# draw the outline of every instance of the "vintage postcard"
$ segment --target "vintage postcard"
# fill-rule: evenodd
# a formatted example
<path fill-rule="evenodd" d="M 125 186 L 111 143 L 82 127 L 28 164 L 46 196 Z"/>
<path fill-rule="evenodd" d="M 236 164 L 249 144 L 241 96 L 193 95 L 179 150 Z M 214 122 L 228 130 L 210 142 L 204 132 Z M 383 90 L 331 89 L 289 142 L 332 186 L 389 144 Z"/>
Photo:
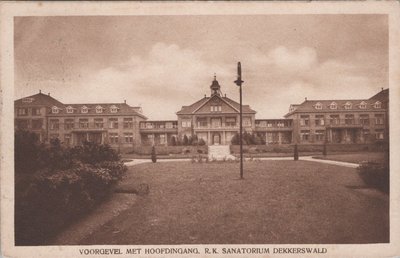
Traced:
<path fill-rule="evenodd" d="M 395 257 L 400 255 L 400 180 L 399 176 L 400 48 L 400 9 L 397 1 L 339 2 L 241 2 L 6 2 L 1 4 L 1 255 L 5 257 L 309 257 Z"/>

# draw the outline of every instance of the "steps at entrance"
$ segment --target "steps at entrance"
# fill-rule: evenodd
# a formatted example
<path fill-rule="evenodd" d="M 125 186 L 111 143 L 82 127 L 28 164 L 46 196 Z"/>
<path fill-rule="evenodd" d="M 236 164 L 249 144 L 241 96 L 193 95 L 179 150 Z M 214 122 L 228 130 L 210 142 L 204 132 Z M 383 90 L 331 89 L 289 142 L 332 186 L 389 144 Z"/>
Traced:
<path fill-rule="evenodd" d="M 216 159 L 214 160 L 235 159 L 235 157 L 234 156 L 230 154 L 230 146 L 228 145 L 209 145 L 208 148 L 208 158 L 211 160 Z"/>

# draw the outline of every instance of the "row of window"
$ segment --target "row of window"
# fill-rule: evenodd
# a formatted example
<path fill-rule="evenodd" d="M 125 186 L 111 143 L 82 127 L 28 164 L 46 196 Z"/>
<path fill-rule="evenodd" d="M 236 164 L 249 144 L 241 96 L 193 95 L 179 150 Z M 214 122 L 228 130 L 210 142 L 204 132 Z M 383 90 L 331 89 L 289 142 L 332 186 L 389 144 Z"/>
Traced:
<path fill-rule="evenodd" d="M 337 103 L 333 101 L 327 106 L 331 109 L 335 110 L 338 108 L 338 104 Z M 366 109 L 368 104 L 364 101 L 362 101 L 362 102 L 356 105 L 357 106 L 361 109 Z M 353 104 L 351 102 L 347 102 L 344 104 L 344 108 L 348 110 L 353 108 Z M 382 104 L 380 101 L 376 101 L 373 105 L 374 108 L 378 109 L 382 108 Z M 314 105 L 314 108 L 319 110 L 323 108 L 323 107 L 322 103 L 318 102 Z"/>
<path fill-rule="evenodd" d="M 315 130 L 314 137 L 315 140 L 317 141 L 321 141 L 325 140 L 325 130 Z M 311 134 L 310 130 L 301 130 L 300 133 L 300 137 L 302 141 L 309 141 L 310 139 Z M 373 132 L 375 132 L 375 139 L 381 140 L 384 139 L 384 130 L 382 129 L 377 129 Z M 370 133 L 370 130 L 368 129 L 364 129 L 363 128 L 362 133 L 364 137 L 369 137 Z"/>
<path fill-rule="evenodd" d="M 222 106 L 220 105 L 214 105 L 210 106 L 210 111 L 213 112 L 221 112 L 222 110 Z"/>
<path fill-rule="evenodd" d="M 153 136 L 155 135 L 150 134 L 148 136 L 147 134 L 147 139 L 150 143 L 155 144 L 153 143 L 162 144 L 166 144 L 167 142 L 167 140 L 166 135 L 162 134 L 161 134 L 156 137 Z"/>
<path fill-rule="evenodd" d="M 332 125 L 337 125 L 341 124 L 348 125 L 356 124 L 365 125 L 370 125 L 370 116 L 367 114 L 361 114 L 358 121 L 356 120 L 354 115 L 352 114 L 347 114 L 344 119 L 340 119 L 339 115 L 330 115 L 329 118 L 329 123 Z M 325 116 L 323 115 L 316 115 L 314 121 L 316 126 L 324 126 L 325 124 Z M 310 126 L 310 116 L 308 115 L 301 115 L 300 118 L 300 125 L 303 126 Z M 375 124 L 378 125 L 383 125 L 384 123 L 384 115 L 382 114 L 376 114 L 374 117 Z"/>
<path fill-rule="evenodd" d="M 290 127 L 291 125 L 292 124 L 288 121 L 268 122 L 270 121 L 260 121 L 255 125 L 258 127 L 269 127 L 267 128 L 274 127 Z"/>
<path fill-rule="evenodd" d="M 31 126 L 30 128 L 34 130 L 38 130 L 42 129 L 43 125 L 43 119 L 32 119 L 31 122 Z M 24 119 L 22 120 L 16 120 L 16 124 L 17 128 L 24 130 L 29 129 L 29 120 Z"/>
<path fill-rule="evenodd" d="M 228 127 L 233 127 L 237 126 L 236 117 L 226 117 L 225 120 L 225 126 Z M 208 127 L 208 122 L 207 118 L 203 117 L 201 118 L 197 118 L 197 127 Z M 210 121 L 212 126 L 215 127 L 221 127 L 222 123 L 222 122 L 221 118 L 211 118 Z M 246 123 L 251 122 L 250 118 L 246 118 Z M 251 123 L 250 124 L 251 126 Z"/>
<path fill-rule="evenodd" d="M 29 108 L 18 108 L 17 111 L 17 115 L 20 116 L 28 116 L 29 114 Z M 40 116 L 41 114 L 41 108 L 30 108 L 31 112 L 31 115 L 34 116 Z"/>
<path fill-rule="evenodd" d="M 221 118 L 211 118 L 210 120 L 210 126 L 213 128 L 222 128 L 223 124 Z M 234 127 L 238 126 L 237 122 L 235 117 L 226 117 L 225 120 L 224 126 L 227 127 Z M 197 127 L 202 128 L 208 128 L 209 124 L 206 118 L 199 118 L 195 121 L 197 122 Z M 188 128 L 192 126 L 192 122 L 189 120 L 183 120 L 180 125 L 184 128 Z M 243 117 L 243 126 L 250 126 L 252 125 L 251 118 L 249 117 Z"/>
<path fill-rule="evenodd" d="M 168 129 L 177 128 L 177 123 L 169 122 L 162 123 L 148 122 L 144 122 L 140 124 L 140 128 L 145 129 L 162 129 L 166 128 Z"/>
<path fill-rule="evenodd" d="M 98 113 L 102 113 L 107 109 L 99 105 L 95 107 L 95 112 Z M 76 112 L 74 111 L 78 109 L 71 106 L 68 106 L 67 108 L 66 106 L 66 113 L 67 113 L 71 114 Z M 109 108 L 111 113 L 117 113 L 119 108 L 117 106 L 113 105 Z M 80 113 L 88 113 L 88 112 L 90 108 L 89 108 L 85 105 L 80 108 Z M 62 109 L 56 106 L 53 106 L 52 109 L 52 113 L 55 114 L 60 113 L 58 112 Z"/>
<path fill-rule="evenodd" d="M 93 123 L 89 123 L 89 119 L 83 118 L 79 119 L 77 124 L 74 119 L 64 119 L 64 129 L 67 130 L 78 128 L 84 129 L 85 128 L 94 128 L 99 129 L 104 128 L 105 123 L 105 119 L 101 118 L 95 118 Z M 118 118 L 109 118 L 108 121 L 108 128 L 111 129 L 118 129 L 120 124 L 118 120 Z M 60 120 L 58 119 L 50 119 L 49 122 L 49 129 L 52 130 L 56 130 L 60 129 Z M 133 119 L 131 118 L 124 118 L 123 121 L 123 128 L 126 129 L 133 129 Z"/>
<path fill-rule="evenodd" d="M 109 133 L 108 135 L 108 139 L 110 144 L 125 143 L 133 143 L 134 140 L 133 133 L 124 133 L 122 136 L 122 140 L 120 143 L 120 136 L 117 134 L 119 133 Z M 60 139 L 60 134 L 56 133 L 53 133 L 49 135 L 50 137 L 50 139 L 55 139 L 57 138 L 62 141 L 66 144 L 72 144 L 72 134 L 64 134 L 64 138 L 62 139 Z"/>

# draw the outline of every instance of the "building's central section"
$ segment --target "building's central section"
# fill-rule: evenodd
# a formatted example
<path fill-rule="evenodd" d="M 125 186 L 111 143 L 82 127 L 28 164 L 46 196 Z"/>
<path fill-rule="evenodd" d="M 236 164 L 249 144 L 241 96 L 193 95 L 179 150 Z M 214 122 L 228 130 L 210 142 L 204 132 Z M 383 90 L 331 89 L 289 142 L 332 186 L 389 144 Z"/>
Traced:
<path fill-rule="evenodd" d="M 161 121 L 147 122 L 142 122 L 146 125 L 142 127 L 142 142 L 161 144 L 174 144 L 174 142 L 179 142 L 184 143 L 185 138 L 189 139 L 209 145 L 227 145 L 231 143 L 231 139 L 239 130 L 239 103 L 222 95 L 221 87 L 214 74 L 214 79 L 210 85 L 211 93 L 210 97 L 206 96 L 198 101 L 188 106 L 182 106 L 181 110 L 177 112 L 177 122 L 175 125 L 175 132 L 159 132 L 152 127 L 163 126 Z M 248 131 L 254 131 L 255 111 L 251 109 L 248 105 L 243 105 L 243 126 Z"/>

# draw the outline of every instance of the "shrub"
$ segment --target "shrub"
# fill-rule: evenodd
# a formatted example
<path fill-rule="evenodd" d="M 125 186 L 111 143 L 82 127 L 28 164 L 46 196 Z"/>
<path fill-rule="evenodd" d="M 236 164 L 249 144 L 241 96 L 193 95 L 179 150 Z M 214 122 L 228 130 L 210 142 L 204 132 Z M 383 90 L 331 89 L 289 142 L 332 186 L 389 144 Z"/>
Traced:
<path fill-rule="evenodd" d="M 106 161 L 117 161 L 120 159 L 120 155 L 113 149 L 108 145 L 100 145 L 95 143 L 89 142 L 84 142 L 82 146 L 77 146 L 71 149 L 71 151 L 72 157 L 77 159 L 83 162 L 84 163 L 95 164 L 99 162 Z"/>
<path fill-rule="evenodd" d="M 39 143 L 37 138 L 33 133 L 17 131 L 15 136 L 15 241 L 16 245 L 35 245 L 44 244 L 49 237 L 55 234 L 66 225 L 89 211 L 98 203 L 110 194 L 116 181 L 121 179 L 127 169 L 116 152 L 107 145 L 100 145 L 88 142 L 79 147 L 69 148 L 62 146 L 58 140 L 52 140 L 48 146 Z"/>
<path fill-rule="evenodd" d="M 198 145 L 202 146 L 206 145 L 206 141 L 205 143 L 204 138 L 203 140 L 202 138 L 198 140 Z"/>
<path fill-rule="evenodd" d="M 38 171 L 26 186 L 22 188 L 20 184 L 16 184 L 15 219 L 15 235 L 16 245 L 35 245 L 44 244 L 47 239 L 54 235 L 69 223 L 91 210 L 97 204 L 108 196 L 111 192 L 117 180 L 121 178 L 126 169 L 122 162 L 105 162 L 103 163 L 94 165 L 81 163 L 73 168 L 65 170 L 59 170 L 55 172 L 45 169 Z"/>
<path fill-rule="evenodd" d="M 328 144 L 324 143 L 323 148 L 322 155 L 325 156 L 327 155 L 327 145 Z"/>
<path fill-rule="evenodd" d="M 15 131 L 15 151 L 14 155 L 15 165 L 15 173 L 18 174 L 23 173 L 27 173 L 35 171 L 41 167 L 41 163 L 39 157 L 45 147 L 39 143 L 39 139 L 35 133 L 24 131 Z"/>
<path fill-rule="evenodd" d="M 190 141 L 191 145 L 195 146 L 199 144 L 199 142 L 198 138 L 196 134 L 195 134 L 191 137 Z"/>
<path fill-rule="evenodd" d="M 152 146 L 151 155 L 151 159 L 153 163 L 156 163 L 157 159 L 156 150 L 155 151 L 155 146 Z"/>
<path fill-rule="evenodd" d="M 177 145 L 177 141 L 175 136 L 172 136 L 171 139 L 171 144 L 172 146 L 176 146 Z"/>
<path fill-rule="evenodd" d="M 186 134 L 185 134 L 183 138 L 183 145 L 186 146 L 189 144 L 189 140 Z"/>
<path fill-rule="evenodd" d="M 297 144 L 295 144 L 294 149 L 294 159 L 296 162 L 299 158 L 298 148 Z"/>
<path fill-rule="evenodd" d="M 365 162 L 364 162 L 362 163 L 361 163 L 358 169 L 359 175 L 367 186 L 378 189 L 379 190 L 383 192 L 388 193 L 389 191 L 389 168 L 388 163 Z"/>

